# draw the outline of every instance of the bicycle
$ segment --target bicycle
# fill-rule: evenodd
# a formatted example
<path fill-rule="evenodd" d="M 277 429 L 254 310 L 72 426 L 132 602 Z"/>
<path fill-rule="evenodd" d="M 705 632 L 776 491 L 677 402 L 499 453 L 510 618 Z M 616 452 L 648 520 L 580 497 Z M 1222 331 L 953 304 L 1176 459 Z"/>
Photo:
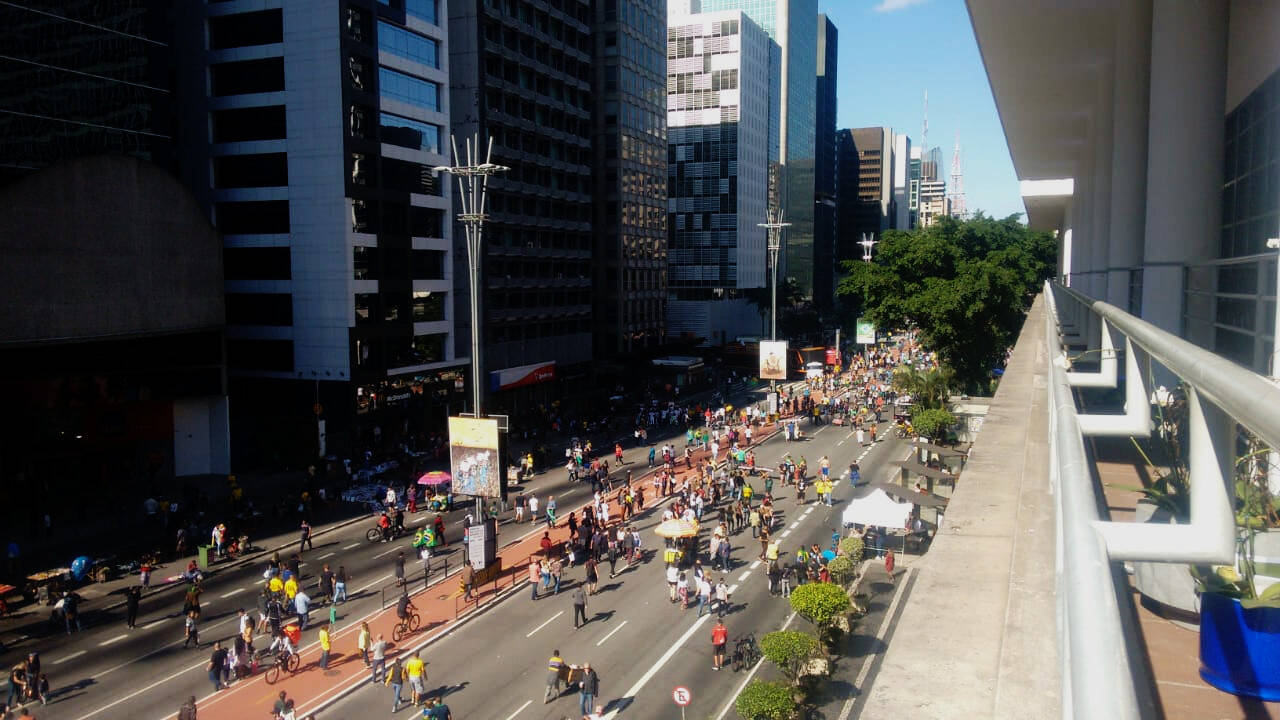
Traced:
<path fill-rule="evenodd" d="M 736 639 L 732 659 L 732 667 L 735 672 L 752 666 L 762 658 L 762 653 L 752 633 L 748 633 Z"/>
<path fill-rule="evenodd" d="M 288 671 L 291 675 L 299 671 L 300 665 L 300 659 L 298 653 L 290 653 L 286 656 L 281 656 L 269 667 L 264 671 L 264 679 L 267 684 L 275 684 L 278 680 L 283 669 Z"/>
<path fill-rule="evenodd" d="M 401 619 L 393 629 L 392 634 L 393 641 L 398 643 L 407 635 L 417 631 L 420 626 L 420 617 L 415 613 L 409 613 L 405 618 Z"/>

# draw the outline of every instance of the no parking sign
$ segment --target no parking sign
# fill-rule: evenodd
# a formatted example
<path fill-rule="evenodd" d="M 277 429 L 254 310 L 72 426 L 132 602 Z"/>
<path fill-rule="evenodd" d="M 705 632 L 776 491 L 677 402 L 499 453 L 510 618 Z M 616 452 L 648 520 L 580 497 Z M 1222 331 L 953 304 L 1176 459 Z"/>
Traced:
<path fill-rule="evenodd" d="M 691 694 L 688 688 L 682 686 L 678 686 L 673 689 L 672 696 L 674 701 L 681 709 L 681 718 L 684 719 L 684 707 L 690 703 L 691 699 Z"/>

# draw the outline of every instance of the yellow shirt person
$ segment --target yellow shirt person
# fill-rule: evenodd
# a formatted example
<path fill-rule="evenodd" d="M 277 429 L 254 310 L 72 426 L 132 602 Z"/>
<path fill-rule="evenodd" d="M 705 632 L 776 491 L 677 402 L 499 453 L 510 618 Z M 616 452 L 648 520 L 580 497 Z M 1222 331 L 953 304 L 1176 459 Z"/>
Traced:
<path fill-rule="evenodd" d="M 286 595 L 289 600 L 293 600 L 298 591 L 298 585 L 296 579 L 290 576 L 289 580 L 284 583 L 284 590 Z"/>

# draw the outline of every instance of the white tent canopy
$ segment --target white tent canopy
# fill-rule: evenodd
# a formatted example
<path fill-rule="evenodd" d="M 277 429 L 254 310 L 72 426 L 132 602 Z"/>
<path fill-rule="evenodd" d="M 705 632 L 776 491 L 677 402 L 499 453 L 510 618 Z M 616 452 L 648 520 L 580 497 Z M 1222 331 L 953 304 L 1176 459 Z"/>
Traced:
<path fill-rule="evenodd" d="M 898 503 L 882 490 L 877 488 L 865 496 L 851 500 L 843 513 L 844 524 L 872 525 L 893 529 L 905 529 L 913 507 L 912 503 Z"/>

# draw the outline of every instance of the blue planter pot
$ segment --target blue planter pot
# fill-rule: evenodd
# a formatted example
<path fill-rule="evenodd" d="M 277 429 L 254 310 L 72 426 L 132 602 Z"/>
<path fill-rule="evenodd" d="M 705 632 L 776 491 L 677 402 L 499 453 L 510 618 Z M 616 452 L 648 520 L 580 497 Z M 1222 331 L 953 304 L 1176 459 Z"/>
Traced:
<path fill-rule="evenodd" d="M 1238 600 L 1211 593 L 1201 595 L 1200 622 L 1200 676 L 1211 685 L 1228 693 L 1272 701 L 1280 700 L 1280 608 L 1244 609 Z"/>

